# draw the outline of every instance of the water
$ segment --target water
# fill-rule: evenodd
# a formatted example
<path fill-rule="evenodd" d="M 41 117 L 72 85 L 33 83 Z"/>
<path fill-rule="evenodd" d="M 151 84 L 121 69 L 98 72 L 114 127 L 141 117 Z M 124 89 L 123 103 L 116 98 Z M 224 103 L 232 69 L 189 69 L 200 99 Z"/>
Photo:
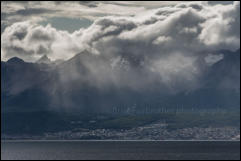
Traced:
<path fill-rule="evenodd" d="M 240 142 L 227 142 L 223 141 L 215 142 L 209 142 L 191 141 L 187 142 L 181 141 L 135 141 L 1 141 L 1 160 L 23 160 L 32 160 L 36 159 L 43 160 L 51 160 L 55 159 L 74 160 L 79 159 L 77 160 L 96 159 L 106 160 L 119 159 L 123 160 L 130 159 L 140 160 L 142 159 L 163 160 L 172 159 L 185 159 L 202 160 L 206 159 L 211 160 L 217 159 L 226 160 L 240 160 Z"/>

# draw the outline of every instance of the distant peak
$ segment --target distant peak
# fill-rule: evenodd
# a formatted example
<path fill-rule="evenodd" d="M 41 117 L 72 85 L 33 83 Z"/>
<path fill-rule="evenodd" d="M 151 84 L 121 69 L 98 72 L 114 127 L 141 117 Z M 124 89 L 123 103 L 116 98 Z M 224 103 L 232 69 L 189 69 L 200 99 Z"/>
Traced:
<path fill-rule="evenodd" d="M 47 55 L 44 55 L 40 58 L 45 59 L 49 59 Z"/>
<path fill-rule="evenodd" d="M 49 64 L 51 63 L 51 61 L 48 57 L 47 55 L 43 55 L 40 59 L 36 61 L 36 63 L 40 63 Z"/>
<path fill-rule="evenodd" d="M 80 52 L 69 59 L 69 61 L 72 60 L 83 58 L 84 58 L 94 55 L 87 50 L 84 50 Z"/>
<path fill-rule="evenodd" d="M 9 63 L 15 63 L 13 64 L 19 63 L 23 63 L 25 62 L 21 59 L 17 57 L 13 57 L 11 58 L 6 62 Z"/>
<path fill-rule="evenodd" d="M 77 54 L 78 55 L 91 55 L 91 53 L 87 50 L 83 50 L 83 51 Z"/>
<path fill-rule="evenodd" d="M 240 54 L 240 47 L 236 52 Z"/>

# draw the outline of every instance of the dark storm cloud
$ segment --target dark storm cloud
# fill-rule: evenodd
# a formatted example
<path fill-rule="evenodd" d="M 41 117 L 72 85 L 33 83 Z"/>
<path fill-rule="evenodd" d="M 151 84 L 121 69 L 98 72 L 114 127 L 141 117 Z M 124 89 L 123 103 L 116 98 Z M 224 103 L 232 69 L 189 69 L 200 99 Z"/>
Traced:
<path fill-rule="evenodd" d="M 37 29 L 33 31 L 31 35 L 30 41 L 38 41 L 36 42 L 43 41 L 53 41 L 54 39 L 54 35 L 49 34 L 44 32 L 40 29 Z"/>
<path fill-rule="evenodd" d="M 194 9 L 199 10 L 199 11 L 203 9 L 203 5 L 200 3 L 192 2 L 194 3 L 184 4 L 180 4 L 176 6 L 179 8 L 185 8 L 190 7 Z"/>
<path fill-rule="evenodd" d="M 219 5 L 221 4 L 226 5 L 231 4 L 235 1 L 208 1 L 209 4 L 214 5 Z"/>
<path fill-rule="evenodd" d="M 58 11 L 56 10 L 51 10 L 44 8 L 24 8 L 26 9 L 22 9 L 15 12 L 14 15 L 16 14 L 17 15 L 27 16 L 43 14 L 50 13 L 54 13 Z"/>
<path fill-rule="evenodd" d="M 27 30 L 22 30 L 24 31 L 19 31 L 14 33 L 13 36 L 14 36 L 18 39 L 20 40 L 24 39 L 27 34 Z"/>
<path fill-rule="evenodd" d="M 79 1 L 79 4 L 87 6 L 91 8 L 93 8 L 98 7 L 98 3 L 100 2 L 88 1 Z"/>
<path fill-rule="evenodd" d="M 116 36 L 123 32 L 124 31 L 129 31 L 137 27 L 137 25 L 133 22 L 124 18 L 116 19 L 106 18 L 102 18 L 99 20 L 97 20 L 93 26 L 94 27 L 100 27 L 99 30 L 101 32 L 98 32 L 94 35 L 93 36 L 91 40 L 88 40 L 92 43 L 101 39 L 102 38 L 112 36 Z"/>

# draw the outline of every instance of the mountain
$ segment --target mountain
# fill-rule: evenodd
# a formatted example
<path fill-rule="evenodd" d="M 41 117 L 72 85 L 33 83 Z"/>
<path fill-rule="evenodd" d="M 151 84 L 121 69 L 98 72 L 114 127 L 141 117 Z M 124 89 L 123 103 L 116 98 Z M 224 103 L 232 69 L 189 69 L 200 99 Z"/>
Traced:
<path fill-rule="evenodd" d="M 35 62 L 40 64 L 41 63 L 47 64 L 51 64 L 52 63 L 51 60 L 46 56 L 48 55 L 43 55 L 40 59 Z"/>
<path fill-rule="evenodd" d="M 25 62 L 21 59 L 17 57 L 12 57 L 14 58 L 10 58 L 7 62 L 7 63 L 12 64 L 14 65 L 15 63 L 15 65 L 24 63 Z"/>
<path fill-rule="evenodd" d="M 114 83 L 106 81 L 112 79 L 112 73 L 124 80 L 125 74 L 129 74 L 127 70 L 117 69 L 116 71 L 111 68 L 111 64 L 108 64 L 105 57 L 99 57 L 86 51 L 79 53 L 72 58 L 59 64 L 54 66 L 50 66 L 46 63 L 28 63 L 18 58 L 13 58 L 5 62 L 1 62 L 2 77 L 1 82 L 2 86 L 1 93 L 3 100 L 2 106 L 5 111 L 21 111 L 50 109 L 58 111 L 109 112 L 116 106 L 123 106 L 127 107 L 136 104 L 140 107 L 149 106 L 155 108 L 163 107 L 172 108 L 179 106 L 187 108 L 197 107 L 200 108 L 240 108 L 240 50 L 234 51 L 218 51 L 224 55 L 223 59 L 211 66 L 201 78 L 202 86 L 195 90 L 187 92 L 181 92 L 174 94 L 169 94 L 160 86 L 155 86 L 154 89 L 142 92 L 123 87 L 116 87 Z M 38 62 L 49 62 L 47 56 L 43 56 Z"/>
<path fill-rule="evenodd" d="M 217 53 L 224 55 L 223 59 L 216 63 L 210 68 L 206 71 L 202 78 L 201 82 L 204 82 L 201 88 L 190 93 L 188 93 L 186 99 L 181 96 L 177 96 L 182 100 L 190 100 L 186 102 L 192 102 L 193 105 L 197 106 L 201 106 L 211 108 L 218 108 L 216 107 L 225 108 L 235 108 L 240 109 L 240 50 L 233 52 L 225 50 L 217 51 Z"/>
<path fill-rule="evenodd" d="M 237 52 L 223 51 L 220 52 L 223 53 L 224 57 L 222 60 L 213 65 L 207 73 L 206 78 L 206 85 L 204 86 L 219 88 L 228 89 L 232 89 L 238 91 L 236 92 L 240 92 L 240 50 L 235 51 Z"/>
<path fill-rule="evenodd" d="M 29 63 L 22 60 L 18 58 L 13 58 L 5 62 L 1 62 L 1 84 L 2 86 L 1 91 L 1 95 L 2 99 L 1 106 L 3 111 L 32 111 L 42 109 L 48 108 L 48 100 L 50 99 L 49 94 L 49 85 L 48 83 L 51 79 L 52 68 L 49 67 L 43 64 Z"/>

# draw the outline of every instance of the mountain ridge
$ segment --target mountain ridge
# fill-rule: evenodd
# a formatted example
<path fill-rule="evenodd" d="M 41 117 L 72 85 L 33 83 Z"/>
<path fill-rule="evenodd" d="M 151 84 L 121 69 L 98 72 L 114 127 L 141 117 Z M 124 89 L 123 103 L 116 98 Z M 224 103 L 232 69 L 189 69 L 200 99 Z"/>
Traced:
<path fill-rule="evenodd" d="M 199 89 L 190 92 L 186 94 L 181 92 L 173 95 L 161 92 L 162 88 L 157 86 L 155 90 L 142 92 L 136 91 L 129 88 L 117 88 L 113 85 L 110 84 L 108 89 L 103 90 L 90 84 L 96 81 L 94 77 L 88 75 L 90 65 L 92 65 L 92 68 L 97 68 L 103 61 L 96 56 L 88 52 L 83 52 L 76 55 L 72 58 L 58 65 L 50 67 L 44 64 L 32 63 L 27 63 L 20 59 L 14 58 L 6 62 L 1 62 L 2 70 L 2 77 L 1 81 L 2 87 L 1 93 L 5 100 L 2 106 L 5 109 L 18 109 L 17 106 L 21 104 L 22 108 L 28 108 L 25 106 L 35 106 L 34 103 L 39 104 L 38 108 L 48 108 L 62 111 L 67 107 L 71 109 L 83 111 L 92 109 L 92 111 L 108 111 L 115 106 L 122 104 L 126 104 L 126 106 L 130 106 L 134 104 L 141 106 L 148 104 L 157 109 L 160 106 L 173 107 L 177 104 L 190 108 L 193 106 L 212 108 L 230 106 L 240 108 L 240 92 L 238 92 L 240 89 L 240 73 L 237 72 L 240 71 L 240 49 L 235 52 L 231 52 L 221 60 L 213 65 L 203 78 L 203 86 Z M 96 64 L 88 64 L 89 61 L 98 62 Z M 26 98 L 22 103 L 20 98 Z M 35 100 L 35 102 L 30 103 L 30 100 Z M 20 65 L 16 68 L 15 63 Z M 98 59 L 98 61 L 93 61 L 94 59 Z M 230 86 L 225 87 L 225 84 Z M 239 55 L 234 55 L 239 53 Z"/>

